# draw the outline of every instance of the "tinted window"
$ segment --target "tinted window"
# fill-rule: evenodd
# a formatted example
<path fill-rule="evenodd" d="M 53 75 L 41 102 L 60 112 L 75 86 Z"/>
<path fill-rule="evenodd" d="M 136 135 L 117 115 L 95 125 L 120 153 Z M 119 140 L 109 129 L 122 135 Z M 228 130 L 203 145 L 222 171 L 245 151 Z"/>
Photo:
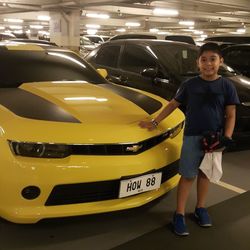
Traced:
<path fill-rule="evenodd" d="M 197 66 L 198 49 L 195 47 L 190 47 L 181 45 L 173 44 L 170 44 L 166 45 L 158 45 L 152 46 L 153 51 L 158 55 L 161 60 L 168 69 L 169 72 L 172 72 L 179 75 L 186 76 L 194 76 L 199 74 L 199 70 Z M 224 64 L 220 67 L 219 72 L 219 74 L 223 76 L 232 76 L 236 74 L 236 72 L 225 64 Z"/>
<path fill-rule="evenodd" d="M 240 49 L 234 49 L 230 51 L 224 55 L 224 58 L 227 64 L 232 65 L 241 65 L 250 66 L 250 50 L 249 50 L 242 48 Z"/>
<path fill-rule="evenodd" d="M 47 81 L 74 80 L 80 80 L 87 81 L 93 83 L 103 83 L 107 82 L 92 68 L 86 62 L 76 55 L 72 53 L 52 51 L 47 52 L 43 51 L 33 51 L 29 52 L 25 51 L 1 51 L 0 70 L 0 87 L 17 87 L 21 84 L 25 82 Z"/>
<path fill-rule="evenodd" d="M 169 44 L 165 45 L 157 45 L 152 47 L 154 51 L 156 51 L 159 56 L 165 64 L 169 70 L 171 73 L 171 71 L 176 72 L 181 75 L 191 74 L 196 73 L 198 72 L 196 60 L 198 55 L 198 50 L 194 48 L 192 48 L 185 46 L 173 44 Z"/>
<path fill-rule="evenodd" d="M 138 73 L 141 73 L 143 69 L 148 68 L 155 68 L 156 66 L 156 62 L 154 59 L 153 55 L 150 54 L 150 50 L 148 51 L 145 50 L 135 45 L 127 45 L 122 55 L 122 57 L 120 67 L 125 70 Z"/>
<path fill-rule="evenodd" d="M 101 48 L 97 53 L 95 61 L 96 64 L 102 65 L 110 67 L 116 67 L 117 65 L 120 50 L 120 46 L 107 46 L 102 48 Z"/>

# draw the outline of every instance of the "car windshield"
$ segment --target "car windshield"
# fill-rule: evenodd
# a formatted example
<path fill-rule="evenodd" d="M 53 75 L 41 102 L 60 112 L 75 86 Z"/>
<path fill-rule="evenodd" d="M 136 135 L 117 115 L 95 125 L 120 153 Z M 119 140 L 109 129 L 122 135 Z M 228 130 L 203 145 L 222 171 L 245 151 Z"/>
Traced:
<path fill-rule="evenodd" d="M 198 48 L 194 47 L 190 47 L 179 44 L 168 44 L 166 45 L 158 45 L 152 46 L 153 49 L 157 54 L 162 61 L 166 64 L 170 71 L 177 72 L 179 75 L 184 76 L 194 76 L 199 74 L 199 70 L 197 66 Z M 223 76 L 229 76 L 229 77 L 237 74 L 236 71 L 231 68 L 225 64 L 223 64 L 220 68 L 218 73 Z"/>
<path fill-rule="evenodd" d="M 0 88 L 6 88 L 17 87 L 26 82 L 58 81 L 73 81 L 77 80 L 84 81 L 96 84 L 107 83 L 105 79 L 98 74 L 91 66 L 74 53 L 65 51 L 30 51 L 29 53 L 26 51 L 14 51 L 0 50 L 0 54 L 1 58 L 0 63 Z"/>

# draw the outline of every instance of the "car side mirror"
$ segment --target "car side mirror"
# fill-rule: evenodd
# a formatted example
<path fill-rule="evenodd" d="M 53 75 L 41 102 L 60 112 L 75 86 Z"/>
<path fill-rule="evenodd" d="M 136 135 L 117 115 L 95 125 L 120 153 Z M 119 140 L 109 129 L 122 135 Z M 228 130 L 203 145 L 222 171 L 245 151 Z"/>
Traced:
<path fill-rule="evenodd" d="M 104 78 L 106 78 L 108 75 L 108 73 L 106 69 L 100 68 L 102 69 L 97 69 L 97 72 Z"/>
<path fill-rule="evenodd" d="M 155 78 L 156 77 L 158 72 L 156 68 L 147 68 L 143 70 L 142 69 L 141 75 L 147 77 L 151 78 Z"/>

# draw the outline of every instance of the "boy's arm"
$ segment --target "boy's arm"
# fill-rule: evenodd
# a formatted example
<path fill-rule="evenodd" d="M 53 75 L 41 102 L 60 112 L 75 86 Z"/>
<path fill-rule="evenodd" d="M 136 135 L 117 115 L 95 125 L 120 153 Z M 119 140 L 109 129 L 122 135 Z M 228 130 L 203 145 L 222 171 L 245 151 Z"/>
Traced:
<path fill-rule="evenodd" d="M 158 124 L 175 110 L 180 104 L 179 102 L 178 102 L 174 99 L 172 99 L 160 113 L 156 118 L 151 121 L 141 121 L 139 124 L 140 127 L 143 128 L 147 128 L 149 130 L 153 130 Z"/>
<path fill-rule="evenodd" d="M 154 120 L 155 121 L 159 124 L 159 123 L 174 111 L 180 104 L 179 102 L 178 102 L 174 99 L 172 99 L 168 104 L 161 112 Z"/>
<path fill-rule="evenodd" d="M 225 109 L 225 119 L 224 136 L 230 138 L 231 138 L 233 134 L 234 126 L 235 128 L 236 111 L 236 106 L 234 105 L 227 105 Z"/>

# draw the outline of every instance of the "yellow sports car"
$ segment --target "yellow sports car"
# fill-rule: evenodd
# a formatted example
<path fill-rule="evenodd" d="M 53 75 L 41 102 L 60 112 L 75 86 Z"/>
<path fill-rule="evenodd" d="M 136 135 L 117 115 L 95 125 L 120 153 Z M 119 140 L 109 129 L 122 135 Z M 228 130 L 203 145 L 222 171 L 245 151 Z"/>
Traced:
<path fill-rule="evenodd" d="M 154 118 L 166 103 L 162 98 L 142 91 L 120 86 L 110 83 L 91 66 L 73 52 L 57 47 L 43 45 L 27 44 L 3 43 L 0 47 L 0 130 L 0 216 L 15 223 L 34 223 L 45 218 L 62 217 L 105 212 L 137 207 L 149 202 L 175 187 L 179 179 L 178 172 L 178 162 L 182 140 L 184 117 L 181 111 L 177 110 L 167 119 L 160 124 L 156 130 L 149 131 L 138 126 L 139 121 Z"/>

